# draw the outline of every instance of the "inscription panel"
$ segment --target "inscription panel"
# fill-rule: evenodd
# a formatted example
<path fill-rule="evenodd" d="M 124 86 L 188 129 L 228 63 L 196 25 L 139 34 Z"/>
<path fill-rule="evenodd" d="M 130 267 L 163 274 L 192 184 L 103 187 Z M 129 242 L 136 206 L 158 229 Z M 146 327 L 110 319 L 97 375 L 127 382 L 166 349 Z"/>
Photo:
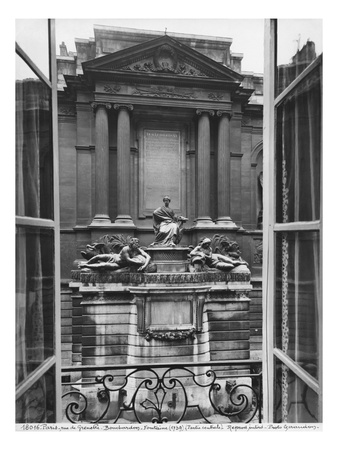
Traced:
<path fill-rule="evenodd" d="M 180 131 L 164 130 L 155 130 L 146 129 L 144 132 L 144 208 L 152 211 L 161 205 L 163 196 L 168 194 L 171 198 L 171 205 L 176 210 L 181 210 L 181 200 L 181 140 Z"/>
<path fill-rule="evenodd" d="M 150 305 L 150 321 L 149 325 L 156 328 L 166 326 L 164 327 L 170 326 L 191 325 L 191 327 L 193 323 L 192 312 L 192 306 L 191 302 L 182 300 L 183 301 L 151 301 L 149 307 Z"/>

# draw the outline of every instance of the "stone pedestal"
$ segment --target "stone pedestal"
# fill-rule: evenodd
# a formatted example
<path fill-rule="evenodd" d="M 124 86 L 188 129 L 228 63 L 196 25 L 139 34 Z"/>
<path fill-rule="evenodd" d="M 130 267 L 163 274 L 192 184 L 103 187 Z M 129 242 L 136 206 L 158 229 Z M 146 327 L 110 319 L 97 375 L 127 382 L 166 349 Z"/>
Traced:
<path fill-rule="evenodd" d="M 189 247 L 148 247 L 147 252 L 151 257 L 152 261 L 157 267 L 157 271 L 160 272 L 176 273 L 178 272 L 182 273 L 188 271 L 187 264 L 187 256 L 190 251 Z"/>
<path fill-rule="evenodd" d="M 186 271 L 188 247 L 180 248 L 150 248 L 149 252 L 158 269 L 158 273 L 92 271 L 88 272 L 73 271 L 73 281 L 79 288 L 78 294 L 82 296 L 82 364 L 94 366 L 124 364 L 126 368 L 118 370 L 114 378 L 116 384 L 123 385 L 125 378 L 128 374 L 128 365 L 166 363 L 207 362 L 211 361 L 249 359 L 250 349 L 249 302 L 248 293 L 251 289 L 250 272 L 246 266 L 240 266 L 227 273 L 216 270 L 207 272 L 191 273 Z M 194 399 L 206 416 L 212 413 L 208 399 L 207 390 L 198 388 L 188 372 L 181 369 L 179 373 L 168 373 L 168 377 L 174 377 L 182 381 L 182 385 L 178 384 L 164 408 L 173 418 L 183 410 L 187 398 Z M 129 378 L 125 390 L 125 402 L 137 393 L 141 402 L 149 400 L 152 393 L 145 387 L 138 389 L 145 376 L 157 383 L 154 373 L 146 374 L 136 373 Z M 246 367 L 240 369 L 235 365 L 230 368 L 221 366 L 215 370 L 218 376 L 245 373 Z M 82 381 L 91 380 L 101 372 L 87 371 L 82 373 Z M 142 420 L 151 419 L 151 412 L 141 408 L 140 413 Z M 195 374 L 204 377 L 207 371 L 207 367 L 195 368 Z M 190 418 L 198 416 L 198 410 L 189 412 Z M 171 405 L 175 405 L 174 412 Z"/>

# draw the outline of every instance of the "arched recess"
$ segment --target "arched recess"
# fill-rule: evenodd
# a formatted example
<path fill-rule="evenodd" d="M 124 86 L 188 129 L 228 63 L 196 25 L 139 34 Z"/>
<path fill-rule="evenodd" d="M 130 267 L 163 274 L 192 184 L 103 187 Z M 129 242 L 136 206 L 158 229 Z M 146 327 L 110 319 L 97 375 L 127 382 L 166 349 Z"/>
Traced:
<path fill-rule="evenodd" d="M 251 221 L 255 229 L 262 229 L 263 198 L 263 141 L 261 141 L 251 150 L 251 193 L 252 191 L 251 202 L 252 219 Z"/>

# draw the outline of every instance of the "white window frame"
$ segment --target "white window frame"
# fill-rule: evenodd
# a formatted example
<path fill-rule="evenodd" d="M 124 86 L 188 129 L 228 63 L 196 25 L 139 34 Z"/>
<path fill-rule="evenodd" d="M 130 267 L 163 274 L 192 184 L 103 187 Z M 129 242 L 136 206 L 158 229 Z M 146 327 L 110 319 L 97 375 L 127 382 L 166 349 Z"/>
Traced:
<path fill-rule="evenodd" d="M 53 220 L 49 219 L 35 218 L 23 216 L 16 216 L 16 226 L 23 226 L 47 228 L 54 230 L 54 336 L 54 355 L 48 358 L 38 367 L 24 380 L 16 387 L 16 399 L 20 398 L 37 381 L 52 367 L 55 366 L 55 419 L 58 424 L 62 420 L 61 397 L 62 393 L 61 382 L 61 319 L 60 284 L 61 277 L 60 270 L 60 224 L 59 191 L 59 163 L 58 140 L 57 88 L 56 44 L 55 37 L 55 19 L 48 19 L 49 55 L 50 79 L 48 79 L 22 48 L 16 43 L 16 53 L 31 69 L 51 90 L 52 130 L 53 160 L 53 186 L 54 216 Z"/>
<path fill-rule="evenodd" d="M 275 73 L 277 53 L 277 19 L 266 19 L 264 35 L 264 94 L 263 145 L 264 149 L 263 160 L 263 171 L 264 175 L 263 184 L 263 275 L 263 389 L 264 395 L 263 402 L 264 422 L 272 424 L 274 416 L 274 356 L 287 366 L 314 391 L 319 395 L 319 422 L 322 422 L 322 401 L 321 397 L 322 389 L 322 362 L 320 364 L 318 381 L 312 377 L 282 351 L 275 347 L 274 313 L 275 303 L 275 237 L 277 231 L 301 231 L 314 230 L 320 233 L 320 245 L 322 249 L 322 221 L 281 223 L 276 223 L 276 192 L 275 115 L 276 107 L 281 103 L 291 90 L 295 88 L 319 63 L 318 58 L 311 64 L 280 94 L 275 99 Z M 319 312 L 319 348 L 321 353 L 322 345 L 322 307 Z M 321 255 L 320 267 L 322 267 L 322 251 Z M 321 202 L 321 218 L 322 216 L 322 200 Z"/>

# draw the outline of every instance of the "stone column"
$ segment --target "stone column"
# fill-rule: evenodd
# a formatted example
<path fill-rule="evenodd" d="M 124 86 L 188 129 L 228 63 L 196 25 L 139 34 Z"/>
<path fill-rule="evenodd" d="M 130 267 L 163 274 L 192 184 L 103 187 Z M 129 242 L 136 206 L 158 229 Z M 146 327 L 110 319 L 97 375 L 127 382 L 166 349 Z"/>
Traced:
<path fill-rule="evenodd" d="M 213 225 L 213 222 L 210 216 L 210 121 L 209 116 L 214 116 L 214 111 L 210 110 L 197 110 L 196 112 L 199 117 L 198 124 L 197 164 L 197 200 L 198 216 L 196 220 L 196 225 Z"/>
<path fill-rule="evenodd" d="M 230 204 L 231 216 L 239 229 L 242 230 L 242 176 L 241 172 L 242 168 L 242 162 L 241 158 L 243 157 L 242 148 L 242 119 L 243 115 L 239 104 L 234 103 L 232 106 L 233 108 L 233 113 L 230 125 L 231 132 L 230 133 L 231 157 L 231 169 L 230 173 L 231 183 L 231 191 Z"/>
<path fill-rule="evenodd" d="M 91 224 L 93 226 L 101 226 L 110 225 L 111 221 L 109 215 L 109 144 L 109 139 L 108 116 L 107 110 L 111 109 L 111 103 L 101 103 L 93 102 L 92 107 L 96 113 L 95 120 L 95 215 Z"/>
<path fill-rule="evenodd" d="M 120 223 L 133 225 L 133 221 L 131 217 L 131 198 L 130 167 L 130 122 L 129 111 L 133 111 L 133 106 L 129 104 L 115 104 L 114 107 L 118 112 L 117 125 L 117 214 L 117 218 L 115 219 L 115 223 Z"/>
<path fill-rule="evenodd" d="M 216 224 L 231 229 L 237 228 L 231 219 L 230 214 L 230 138 L 230 124 L 231 112 L 229 111 L 217 110 L 217 116 L 219 117 L 218 132 L 217 172 L 217 189 L 218 193 L 217 204 L 217 208 L 218 214 Z"/>

